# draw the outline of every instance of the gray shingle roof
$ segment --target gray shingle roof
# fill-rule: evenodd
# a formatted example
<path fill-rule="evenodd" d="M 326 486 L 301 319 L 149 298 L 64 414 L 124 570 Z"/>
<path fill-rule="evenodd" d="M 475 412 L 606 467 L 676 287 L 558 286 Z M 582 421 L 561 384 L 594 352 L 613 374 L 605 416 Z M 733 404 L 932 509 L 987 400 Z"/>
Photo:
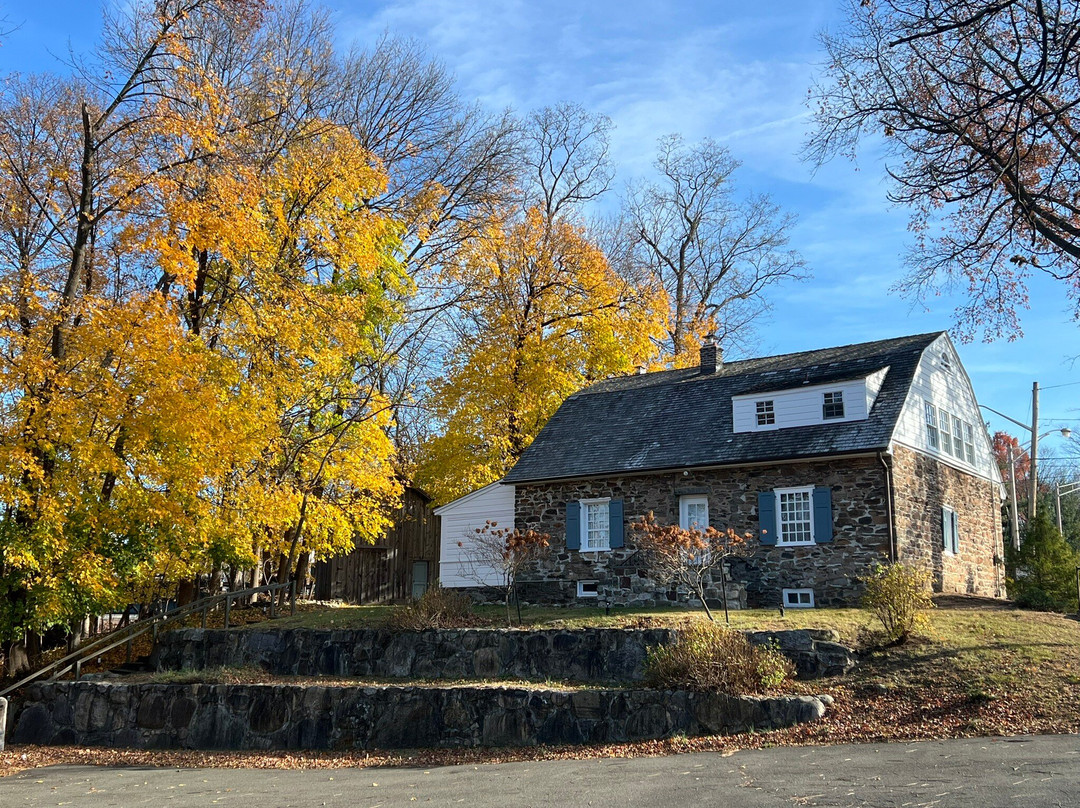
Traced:
<path fill-rule="evenodd" d="M 609 379 L 586 388 L 565 401 L 502 482 L 517 483 L 663 469 L 720 465 L 815 457 L 886 449 L 889 443 L 922 352 L 943 332 L 726 363 L 721 373 L 702 375 L 697 367 Z M 864 377 L 888 366 L 888 371 L 868 419 L 760 432 L 732 432 L 732 397 L 748 393 L 794 388 L 809 384 L 825 384 Z"/>

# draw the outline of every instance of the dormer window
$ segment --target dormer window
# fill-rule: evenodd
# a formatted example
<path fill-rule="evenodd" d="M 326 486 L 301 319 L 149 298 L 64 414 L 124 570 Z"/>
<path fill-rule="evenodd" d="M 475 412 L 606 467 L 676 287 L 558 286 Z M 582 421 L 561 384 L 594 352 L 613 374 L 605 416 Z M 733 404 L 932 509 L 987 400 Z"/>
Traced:
<path fill-rule="evenodd" d="M 842 391 L 834 391 L 823 393 L 823 408 L 822 412 L 824 420 L 844 418 L 845 414 Z"/>
<path fill-rule="evenodd" d="M 773 400 L 756 401 L 756 417 L 758 426 L 775 425 L 775 413 Z"/>

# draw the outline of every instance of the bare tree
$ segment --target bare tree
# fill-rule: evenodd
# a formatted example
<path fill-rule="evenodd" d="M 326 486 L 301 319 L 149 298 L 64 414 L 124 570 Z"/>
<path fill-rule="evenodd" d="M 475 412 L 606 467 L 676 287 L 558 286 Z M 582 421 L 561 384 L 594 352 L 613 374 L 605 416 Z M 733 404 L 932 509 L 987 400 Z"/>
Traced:
<path fill-rule="evenodd" d="M 822 37 L 829 56 L 823 79 L 811 91 L 816 130 L 806 145 L 806 157 L 818 165 L 838 154 L 854 158 L 859 143 L 882 138 L 891 161 L 887 171 L 893 183 L 889 199 L 913 207 L 911 228 L 916 237 L 902 289 L 917 296 L 939 293 L 943 285 L 955 287 L 967 297 L 956 313 L 958 323 L 969 336 L 980 329 L 987 339 L 1021 332 L 1017 309 L 1027 307 L 1026 282 L 1033 272 L 1043 272 L 1063 282 L 1070 297 L 1080 307 L 1080 140 L 1074 117 L 1080 98 L 1080 13 L 1076 3 L 1063 0 L 880 0 L 872 3 L 848 0 L 845 27 L 837 34 Z"/>
<path fill-rule="evenodd" d="M 458 543 L 466 558 L 466 567 L 473 579 L 481 586 L 492 586 L 492 577 L 497 578 L 497 586 L 503 593 L 508 625 L 512 625 L 510 605 L 519 575 L 547 553 L 550 542 L 550 535 L 531 530 L 523 532 L 508 528 L 499 528 L 496 522 L 487 520 L 483 528 L 476 528 L 472 534 L 467 534 Z"/>
<path fill-rule="evenodd" d="M 752 551 L 749 540 L 753 534 L 739 534 L 731 529 L 721 530 L 711 527 L 703 529 L 684 529 L 676 525 L 660 525 L 651 511 L 641 521 L 631 525 L 637 547 L 641 552 L 651 573 L 659 583 L 681 585 L 698 598 L 710 620 L 715 620 L 706 600 L 706 589 L 718 581 L 721 590 L 726 622 L 730 622 L 728 611 L 726 566 L 732 558 L 747 557 Z"/>
<path fill-rule="evenodd" d="M 588 112 L 579 105 L 566 102 L 534 112 L 529 118 L 525 130 L 525 163 L 527 170 L 524 178 L 525 204 L 539 206 L 548 221 L 552 221 L 599 197 L 609 189 L 614 173 L 609 154 L 611 121 L 605 116 Z"/>
<path fill-rule="evenodd" d="M 660 139 L 655 166 L 661 178 L 656 182 L 639 182 L 629 187 L 625 203 L 624 222 L 635 260 L 648 269 L 667 292 L 671 307 L 669 337 L 664 348 L 676 363 L 689 361 L 694 347 L 706 333 L 715 332 L 722 346 L 739 346 L 748 337 L 752 323 L 769 308 L 765 293 L 779 282 L 804 278 L 804 262 L 797 252 L 787 249 L 789 232 L 795 217 L 783 213 L 766 195 L 739 199 L 731 179 L 739 165 L 724 148 L 709 139 L 689 146 L 676 134 Z"/>

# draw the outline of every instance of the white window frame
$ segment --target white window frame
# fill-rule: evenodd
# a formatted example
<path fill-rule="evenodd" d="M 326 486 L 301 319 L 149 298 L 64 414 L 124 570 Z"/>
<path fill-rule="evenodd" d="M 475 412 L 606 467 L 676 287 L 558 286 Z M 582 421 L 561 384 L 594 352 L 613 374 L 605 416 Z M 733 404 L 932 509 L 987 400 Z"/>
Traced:
<path fill-rule="evenodd" d="M 680 496 L 679 503 L 680 517 L 680 528 L 684 530 L 691 530 L 688 515 L 690 505 L 705 505 L 705 524 L 697 529 L 703 531 L 709 527 L 710 521 L 709 504 L 707 495 L 702 494 L 700 495 L 686 495 Z"/>
<path fill-rule="evenodd" d="M 581 536 L 580 541 L 580 552 L 610 552 L 611 523 L 610 514 L 610 497 L 606 498 L 584 499 L 579 501 L 580 507 Z M 589 545 L 588 509 L 589 505 L 607 505 L 608 529 L 607 528 L 608 539 L 605 546 L 593 547 Z"/>
<path fill-rule="evenodd" d="M 952 444 L 952 415 L 942 408 L 939 408 L 939 424 L 940 450 L 942 454 L 949 455 L 953 455 Z"/>
<path fill-rule="evenodd" d="M 774 489 L 776 524 L 776 544 L 786 546 L 807 546 L 816 544 L 814 526 L 814 509 L 813 494 L 814 486 L 795 487 Z M 807 493 L 809 509 L 809 540 L 790 541 L 784 539 L 783 512 L 781 503 L 783 494 L 794 494 L 798 493 Z"/>
<path fill-rule="evenodd" d="M 842 390 L 831 390 L 822 393 L 822 421 L 841 420 L 846 419 L 846 407 Z M 840 411 L 838 415 L 826 415 L 826 407 L 839 405 Z M 830 401 L 825 400 L 827 396 L 832 396 L 834 400 Z"/>
<path fill-rule="evenodd" d="M 957 556 L 959 553 L 960 537 L 959 532 L 959 519 L 956 510 L 949 506 L 942 506 L 942 546 L 943 554 L 950 556 Z M 952 541 L 946 546 L 945 540 L 947 536 L 945 532 L 944 521 L 944 516 L 947 512 L 950 516 L 950 525 L 955 524 L 955 532 L 950 526 L 950 532 L 953 532 Z M 955 520 L 951 519 L 955 516 Z"/>
<path fill-rule="evenodd" d="M 577 581 L 577 598 L 599 598 L 599 582 L 595 580 L 588 580 L 586 581 Z M 595 586 L 595 590 L 590 592 L 584 589 L 589 585 Z"/>
<path fill-rule="evenodd" d="M 930 401 L 924 401 L 925 417 L 925 423 L 927 431 L 927 443 L 928 447 L 936 451 L 940 451 L 941 446 L 938 410 Z"/>
<path fill-rule="evenodd" d="M 953 413 L 952 419 L 953 435 L 953 455 L 958 459 L 964 461 L 963 428 L 963 421 Z"/>
<path fill-rule="evenodd" d="M 760 400 L 755 400 L 755 425 L 756 429 L 773 429 L 777 427 L 776 416 L 775 399 L 764 399 Z M 762 417 L 771 418 L 771 421 L 762 422 Z"/>
<path fill-rule="evenodd" d="M 964 432 L 964 444 L 965 458 L 966 462 L 973 466 L 975 465 L 975 456 L 974 429 L 973 425 L 965 421 L 963 422 Z"/>
<path fill-rule="evenodd" d="M 811 588 L 784 588 L 782 591 L 782 601 L 785 608 L 815 608 L 815 601 L 814 590 Z M 798 602 L 798 596 L 809 594 L 809 603 L 804 603 Z M 789 602 L 789 596 L 796 596 L 796 603 Z"/>

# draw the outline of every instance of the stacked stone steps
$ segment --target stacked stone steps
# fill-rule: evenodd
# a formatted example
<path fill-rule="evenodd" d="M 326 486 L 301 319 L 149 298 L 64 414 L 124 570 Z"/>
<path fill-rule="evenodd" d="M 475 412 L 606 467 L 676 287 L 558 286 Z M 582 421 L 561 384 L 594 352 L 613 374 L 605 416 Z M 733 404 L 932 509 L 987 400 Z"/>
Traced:
<path fill-rule="evenodd" d="M 15 720 L 14 743 L 71 744 L 150 748 L 302 749 L 399 748 L 628 742 L 684 734 L 688 736 L 787 726 L 821 717 L 825 703 L 814 697 L 755 698 L 654 690 L 639 686 L 647 646 L 671 641 L 673 633 L 662 629 L 636 630 L 600 629 L 529 631 L 472 630 L 419 632 L 234 629 L 230 631 L 189 629 L 163 634 L 152 658 L 159 670 L 201 670 L 220 667 L 258 667 L 271 676 L 402 677 L 401 685 L 120 683 L 115 681 L 43 683 L 31 686 Z M 415 686 L 409 679 L 524 679 L 589 682 L 570 687 L 442 686 Z M 798 642 L 786 637 L 791 648 L 825 644 L 826 657 L 834 657 L 831 641 L 803 635 Z"/>

